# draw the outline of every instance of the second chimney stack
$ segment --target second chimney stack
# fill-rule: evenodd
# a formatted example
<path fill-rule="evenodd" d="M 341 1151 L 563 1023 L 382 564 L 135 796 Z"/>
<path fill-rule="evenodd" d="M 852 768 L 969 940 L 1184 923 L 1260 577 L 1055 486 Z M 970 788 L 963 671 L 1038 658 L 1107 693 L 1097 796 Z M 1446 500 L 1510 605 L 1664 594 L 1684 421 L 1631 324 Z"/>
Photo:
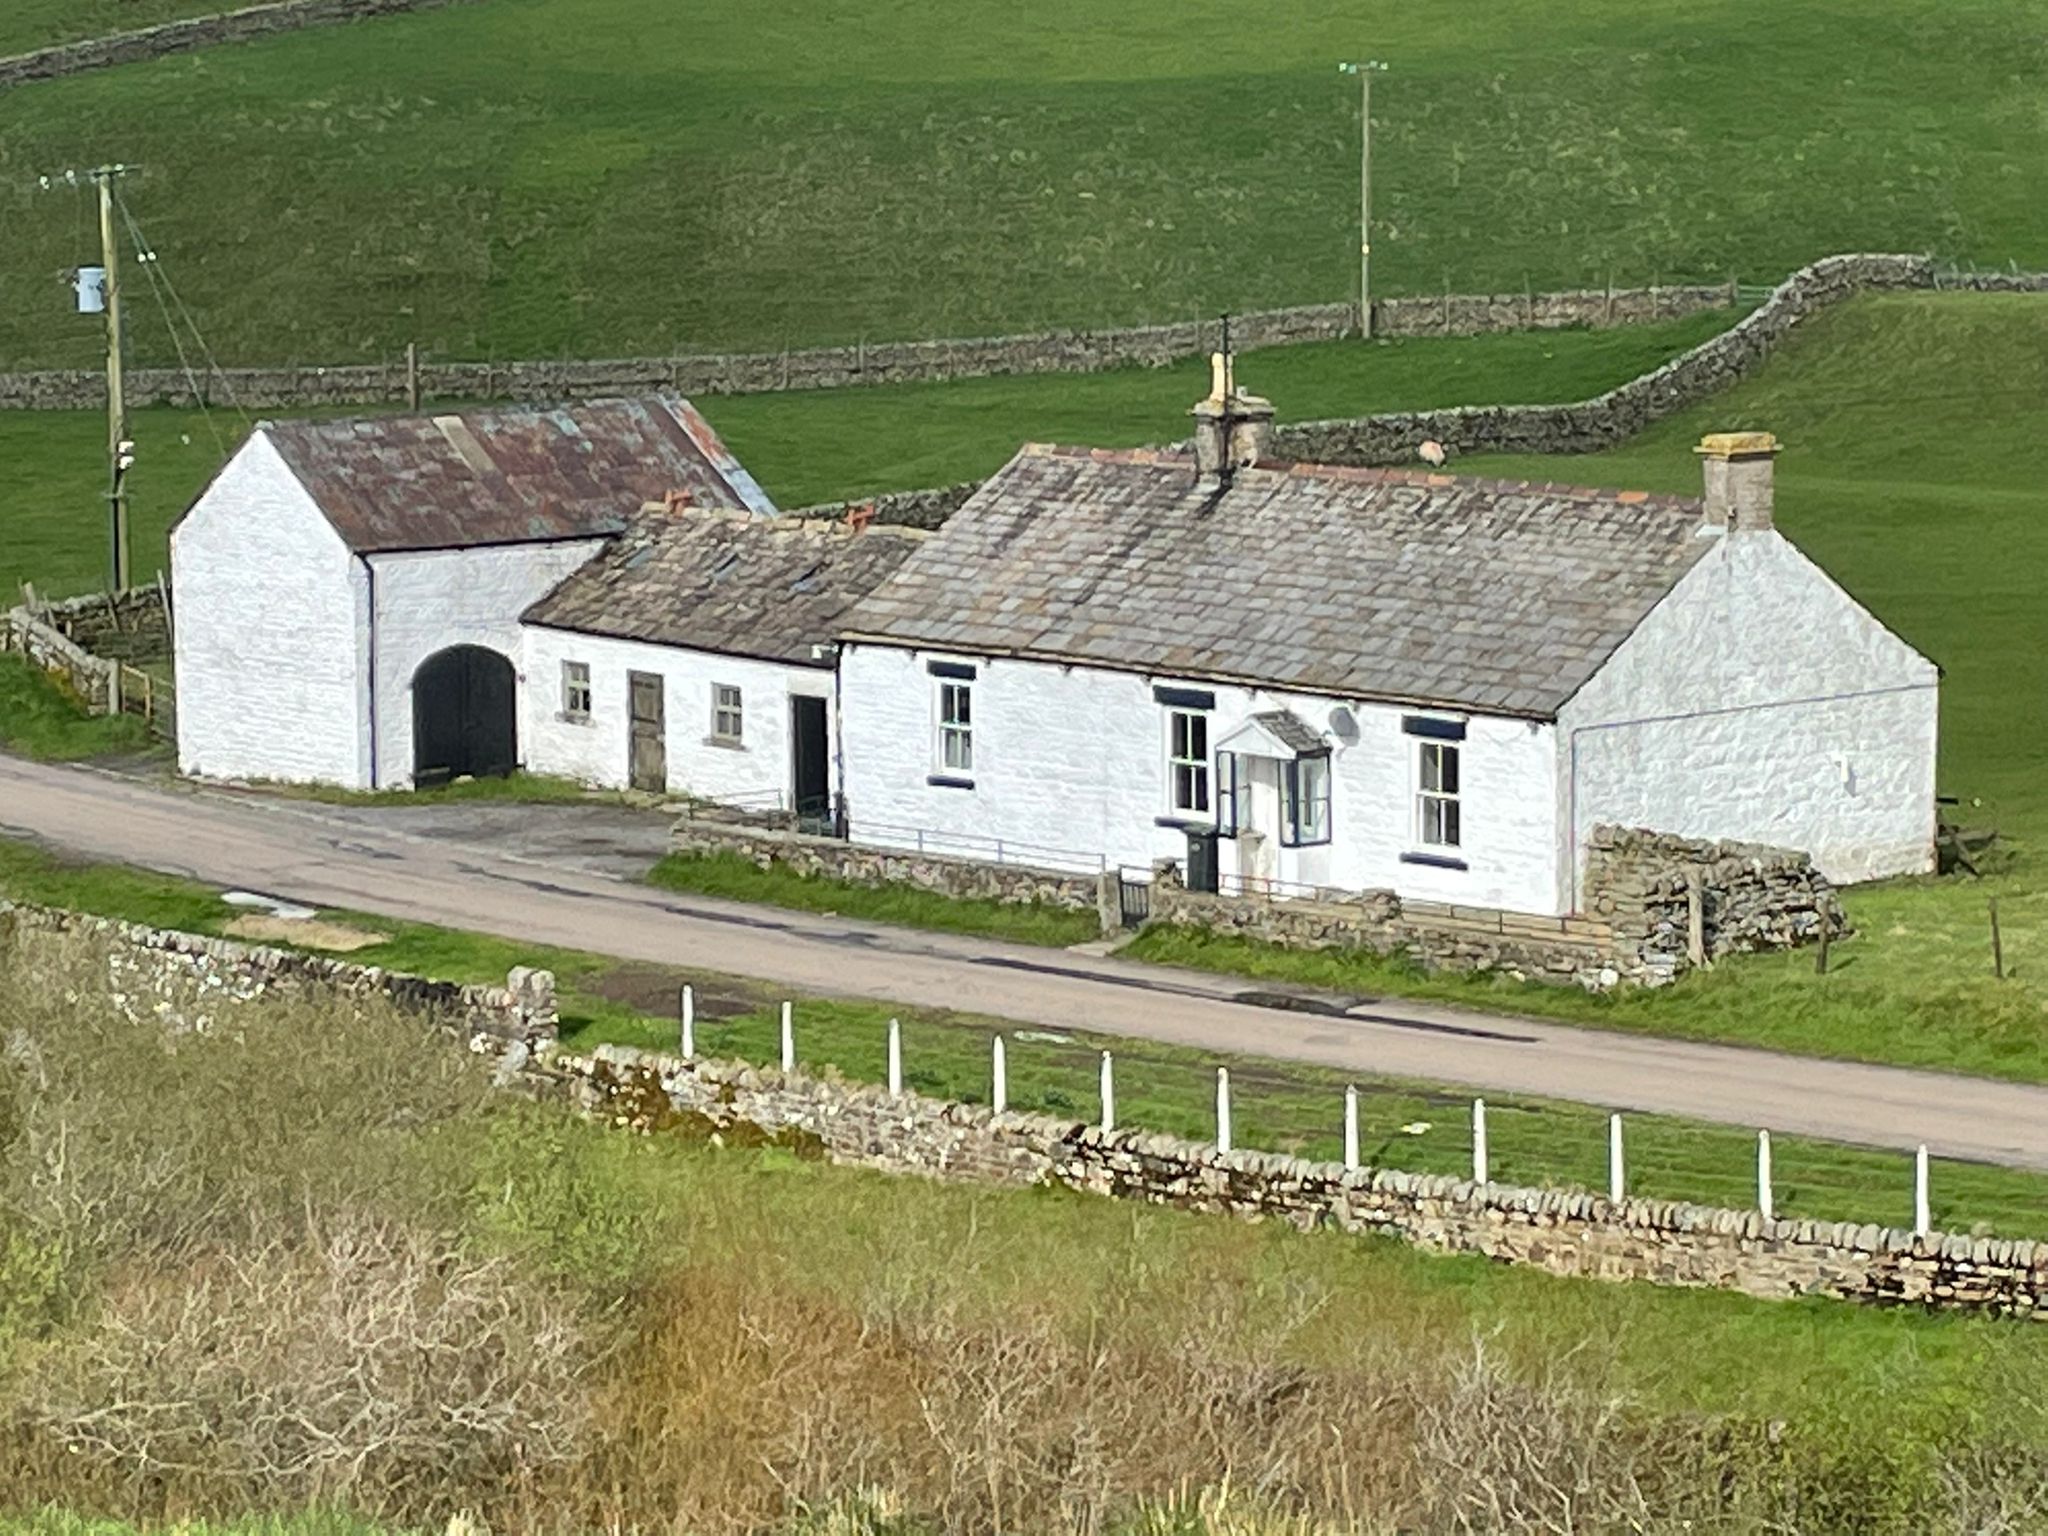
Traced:
<path fill-rule="evenodd" d="M 1776 438 L 1767 431 L 1711 433 L 1702 439 L 1696 450 L 1703 462 L 1706 511 L 1711 523 L 1735 532 L 1768 530 L 1774 527 L 1773 465 L 1780 446 Z"/>

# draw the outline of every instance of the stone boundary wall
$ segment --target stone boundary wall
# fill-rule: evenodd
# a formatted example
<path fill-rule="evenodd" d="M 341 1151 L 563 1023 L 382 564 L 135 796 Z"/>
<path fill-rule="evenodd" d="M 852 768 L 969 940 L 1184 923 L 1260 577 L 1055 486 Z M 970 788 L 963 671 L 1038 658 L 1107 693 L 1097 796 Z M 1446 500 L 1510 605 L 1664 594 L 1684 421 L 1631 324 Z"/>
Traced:
<path fill-rule="evenodd" d="M 25 608 L 17 607 L 0 616 L 0 653 L 18 653 L 60 681 L 90 713 L 105 714 L 116 683 L 112 681 L 118 664 L 98 658 L 74 642 L 61 630 L 45 622 Z"/>
<path fill-rule="evenodd" d="M 382 999 L 402 1011 L 462 1033 L 529 1050 L 553 1041 L 558 1027 L 554 977 L 547 970 L 515 969 L 504 986 L 474 985 L 429 979 L 320 956 L 146 926 L 66 910 L 0 901 L 0 971 L 25 964 L 35 955 L 80 950 L 105 961 L 110 995 L 130 1022 L 156 1021 L 176 1030 L 208 1029 L 220 1003 L 331 994 Z"/>
<path fill-rule="evenodd" d="M 207 16 L 175 20 L 151 27 L 55 45 L 21 55 L 0 57 L 0 91 L 28 82 L 49 79 L 317 26 L 440 7 L 459 0 L 283 0 Z"/>
<path fill-rule="evenodd" d="M 1162 367 L 1215 350 L 1221 338 L 1215 320 L 1149 326 L 989 337 L 866 343 L 768 353 L 703 354 L 582 361 L 422 362 L 412 371 L 404 362 L 225 369 L 203 380 L 198 394 L 182 369 L 131 369 L 125 383 L 130 406 L 232 402 L 250 410 L 482 400 L 543 401 L 665 391 L 704 396 L 939 381 L 1002 375 L 1096 372 L 1125 367 Z M 1733 306 L 1737 296 L 1729 284 L 1705 286 L 1375 301 L 1375 335 L 1384 337 L 1466 335 L 1504 331 L 1612 326 L 1681 316 Z M 1233 345 L 1244 350 L 1355 336 L 1356 305 L 1326 304 L 1251 312 L 1231 317 Z M 0 409 L 95 409 L 104 406 L 104 377 L 93 370 L 0 373 Z"/>
<path fill-rule="evenodd" d="M 807 507 L 791 512 L 788 516 L 838 522 L 856 509 L 872 508 L 878 524 L 937 530 L 983 483 L 969 481 L 925 490 L 890 492 Z"/>
<path fill-rule="evenodd" d="M 777 819 L 727 814 L 708 806 L 678 818 L 671 833 L 671 851 L 682 856 L 737 855 L 765 870 L 779 866 L 805 877 L 823 877 L 871 887 L 912 886 L 950 897 L 1036 905 L 1097 914 L 1106 933 L 1120 926 L 1116 870 L 1080 874 L 1018 862 L 994 862 L 937 853 L 865 845 L 838 838 L 807 834 L 771 824 Z"/>
<path fill-rule="evenodd" d="M 1589 914 L 1613 925 L 1617 955 L 1627 972 L 1659 979 L 1728 954 L 1798 947 L 1852 932 L 1836 891 L 1805 852 L 1737 842 L 1708 842 L 1641 829 L 1596 826 L 1586 852 L 1585 904 Z M 1694 935 L 1693 891 L 1698 890 L 1698 934 Z"/>
<path fill-rule="evenodd" d="M 513 971 L 505 988 L 467 986 L 60 910 L 0 902 L 0 970 L 42 955 L 104 959 L 112 1003 L 126 1021 L 184 1030 L 207 1029 L 220 1002 L 321 994 L 383 998 L 495 1061 L 499 1083 L 567 1101 L 595 1120 L 632 1132 L 737 1132 L 846 1165 L 1017 1187 L 1051 1186 L 1146 1203 L 1398 1238 L 1433 1252 L 1478 1254 L 1563 1275 L 1738 1291 L 1762 1298 L 1815 1297 L 2036 1319 L 2048 1317 L 2048 1245 L 1826 1222 L 1763 1219 L 1760 1213 L 1638 1199 L 1615 1202 L 1586 1191 L 1518 1188 L 1373 1168 L 1357 1169 L 1131 1131 L 926 1098 L 824 1077 L 601 1046 L 586 1057 L 556 1052 L 553 977 L 544 971 Z"/>
<path fill-rule="evenodd" d="M 1373 1168 L 1356 1170 L 1255 1151 L 1217 1152 L 1213 1146 L 1165 1136 L 929 1099 L 807 1075 L 602 1046 L 588 1057 L 544 1056 L 527 1069 L 529 1081 L 570 1098 L 592 1117 L 627 1130 L 746 1132 L 841 1164 L 1017 1187 L 1053 1186 L 1126 1200 L 1396 1238 L 1433 1252 L 1475 1254 L 1568 1276 L 1730 1290 L 1772 1300 L 1817 1296 L 1877 1305 L 1908 1305 L 2034 1319 L 2048 1318 L 2048 1245 L 1828 1222 L 1765 1219 L 1760 1213 L 1639 1199 L 1617 1202 L 1585 1191 L 1517 1188 Z"/>
<path fill-rule="evenodd" d="M 1187 890 L 1179 866 L 1169 861 L 1156 868 L 1151 890 L 1151 923 L 1247 938 L 1291 949 L 1358 948 L 1379 956 L 1405 955 L 1429 969 L 1503 973 L 1518 979 L 1577 984 L 1593 991 L 1618 984 L 1625 973 L 1615 965 L 1611 932 L 1604 923 L 1406 902 L 1392 890 L 1286 895 L 1217 895 Z"/>
<path fill-rule="evenodd" d="M 35 601 L 29 610 L 33 618 L 97 657 L 130 662 L 166 660 L 173 654 L 166 589 L 153 585 L 115 593 L 93 593 L 55 602 Z"/>

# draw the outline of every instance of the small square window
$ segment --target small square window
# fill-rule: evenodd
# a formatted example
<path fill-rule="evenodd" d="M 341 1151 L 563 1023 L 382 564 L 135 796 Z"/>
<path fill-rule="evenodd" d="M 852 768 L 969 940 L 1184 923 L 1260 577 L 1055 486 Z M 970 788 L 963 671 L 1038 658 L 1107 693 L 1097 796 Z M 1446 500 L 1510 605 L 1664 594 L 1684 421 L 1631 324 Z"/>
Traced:
<path fill-rule="evenodd" d="M 714 684 L 712 690 L 713 715 L 712 732 L 714 740 L 728 744 L 739 744 L 743 739 L 743 719 L 742 690 L 734 685 Z"/>
<path fill-rule="evenodd" d="M 564 661 L 562 665 L 562 716 L 568 722 L 589 723 L 592 707 L 591 671 L 588 662 Z"/>

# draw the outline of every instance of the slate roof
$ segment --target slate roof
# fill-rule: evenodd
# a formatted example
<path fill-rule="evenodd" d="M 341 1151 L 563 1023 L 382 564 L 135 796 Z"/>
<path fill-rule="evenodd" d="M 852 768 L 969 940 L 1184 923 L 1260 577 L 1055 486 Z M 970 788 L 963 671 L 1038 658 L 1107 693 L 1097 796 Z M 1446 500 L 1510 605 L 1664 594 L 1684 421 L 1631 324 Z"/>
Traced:
<path fill-rule="evenodd" d="M 1282 686 L 1331 695 L 1551 718 L 1709 547 L 1702 504 L 1693 499 L 1396 471 L 1264 464 L 1237 472 L 1227 490 L 1199 482 L 1190 459 L 1172 451 L 1109 452 L 1028 445 L 845 621 L 848 637 L 974 655 L 1011 655 L 1094 664 L 1156 675 Z"/>
<path fill-rule="evenodd" d="M 552 541 L 617 533 L 643 504 L 679 490 L 701 505 L 774 513 L 774 506 L 690 403 L 675 397 L 590 401 L 556 408 L 512 407 L 338 420 L 295 420 L 261 424 L 261 429 L 352 551 L 370 553 Z"/>
<path fill-rule="evenodd" d="M 1289 709 L 1255 713 L 1251 718 L 1267 730 L 1278 742 L 1298 755 L 1318 753 L 1328 746 L 1322 735 Z"/>
<path fill-rule="evenodd" d="M 926 535 L 908 528 L 873 526 L 857 532 L 845 523 L 780 517 L 760 518 L 729 512 L 649 507 L 628 532 L 527 609 L 524 621 L 553 628 L 767 660 L 830 667 L 832 661 L 812 656 L 812 646 L 833 640 L 847 611 L 895 571 Z"/>

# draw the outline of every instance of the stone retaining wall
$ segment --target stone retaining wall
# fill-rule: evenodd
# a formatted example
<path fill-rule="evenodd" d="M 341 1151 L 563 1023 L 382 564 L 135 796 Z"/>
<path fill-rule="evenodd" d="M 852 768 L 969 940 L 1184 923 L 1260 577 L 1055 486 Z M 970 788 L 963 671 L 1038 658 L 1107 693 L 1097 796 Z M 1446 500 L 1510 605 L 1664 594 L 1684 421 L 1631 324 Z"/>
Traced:
<path fill-rule="evenodd" d="M 109 995 L 130 1022 L 152 1021 L 180 1031 L 210 1028 L 222 1003 L 330 995 L 378 998 L 409 1014 L 459 1032 L 529 1049 L 553 1041 L 558 1027 L 554 977 L 549 971 L 520 968 L 511 972 L 504 986 L 476 985 L 428 979 L 325 957 L 140 925 L 65 910 L 0 901 L 0 974 L 29 970 L 39 958 L 82 952 L 105 964 Z"/>
<path fill-rule="evenodd" d="M 112 680 L 117 664 L 100 658 L 84 650 L 59 629 L 44 622 L 26 608 L 14 608 L 0 616 L 0 653 L 19 653 L 63 684 L 89 713 L 105 713 L 115 685 Z"/>
<path fill-rule="evenodd" d="M 923 851 L 883 848 L 761 824 L 760 819 L 725 815 L 712 806 L 680 817 L 672 830 L 671 851 L 684 856 L 737 855 L 765 870 L 780 866 L 805 877 L 824 877 L 874 887 L 911 886 L 951 897 L 1035 905 L 1097 914 L 1107 932 L 1119 925 L 1117 875 L 1114 870 L 1082 874 L 1015 862 L 996 862 Z"/>
<path fill-rule="evenodd" d="M 1639 829 L 1597 826 L 1586 851 L 1585 903 L 1588 913 L 1613 925 L 1618 961 L 1626 973 L 1655 980 L 1728 954 L 1798 947 L 1852 932 L 1835 890 L 1806 853 L 1754 844 L 1695 840 Z M 1699 912 L 1697 937 L 1692 914 L 1696 888 Z"/>
<path fill-rule="evenodd" d="M 0 57 L 0 90 L 32 81 L 53 78 L 316 26 L 439 7 L 458 0 L 283 0 L 209 16 L 177 20 L 146 28 L 61 44 L 22 55 Z"/>
<path fill-rule="evenodd" d="M 132 662 L 168 660 L 172 652 L 169 616 L 163 589 L 155 585 L 112 594 L 96 593 L 56 602 L 37 602 L 31 611 L 33 618 L 97 657 Z"/>
<path fill-rule="evenodd" d="M 1558 1275 L 1733 1290 L 1764 1298 L 1826 1297 L 1879 1305 L 1908 1305 L 2036 1319 L 2048 1317 L 2048 1245 L 1834 1223 L 1764 1219 L 1760 1213 L 1637 1199 L 1616 1202 L 1583 1191 L 1477 1186 L 1466 1180 L 1318 1163 L 1249 1151 L 1218 1152 L 1211 1146 L 1158 1135 L 970 1106 L 727 1062 L 693 1061 L 606 1046 L 587 1057 L 545 1057 L 529 1071 L 544 1086 L 567 1094 L 591 1116 L 637 1131 L 696 1129 L 761 1136 L 842 1164 L 1017 1187 L 1056 1186 L 1109 1197 L 1347 1232 L 1392 1236 L 1428 1250 L 1527 1264 Z"/>
<path fill-rule="evenodd" d="M 503 989 L 431 981 L 353 964 L 38 907 L 0 904 L 0 976 L 19 976 L 44 957 L 65 965 L 81 954 L 105 965 L 109 998 L 124 1020 L 184 1030 L 207 1029 L 222 1002 L 309 996 L 382 998 L 496 1060 L 499 1082 L 568 1101 L 593 1118 L 631 1132 L 718 1133 L 771 1141 L 845 1165 L 1018 1187 L 1056 1186 L 1114 1198 L 1397 1238 L 1436 1252 L 1478 1254 L 1563 1275 L 1742 1291 L 1763 1298 L 1817 1297 L 2031 1318 L 2048 1317 L 2048 1245 L 1810 1221 L 1766 1220 L 1758 1213 L 1646 1200 L 1613 1201 L 1583 1191 L 1515 1188 L 1380 1169 L 1356 1169 L 1249 1151 L 1219 1152 L 1204 1143 L 925 1098 L 828 1078 L 602 1046 L 586 1057 L 556 1052 L 553 978 L 544 971 L 514 971 Z"/>

